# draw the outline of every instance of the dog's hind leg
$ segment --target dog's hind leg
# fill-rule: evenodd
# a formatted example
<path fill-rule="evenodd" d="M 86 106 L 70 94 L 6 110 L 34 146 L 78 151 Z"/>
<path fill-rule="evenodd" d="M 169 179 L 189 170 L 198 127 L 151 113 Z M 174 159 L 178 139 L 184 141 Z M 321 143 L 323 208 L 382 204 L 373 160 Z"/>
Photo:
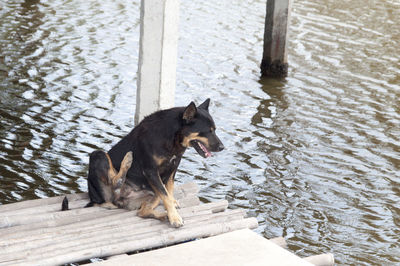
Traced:
<path fill-rule="evenodd" d="M 126 175 L 132 164 L 133 159 L 133 155 L 132 152 L 128 152 L 124 157 L 121 163 L 121 166 L 119 172 L 113 176 L 110 177 L 112 185 L 112 190 L 114 194 L 113 197 L 113 203 L 118 206 L 122 208 L 127 208 L 129 201 L 127 198 L 131 191 L 131 189 L 129 185 L 125 183 L 126 179 Z M 112 167 L 111 160 L 109 160 L 110 166 L 111 167 Z"/>
<path fill-rule="evenodd" d="M 127 152 L 122 161 L 121 164 L 119 172 L 117 173 L 112 164 L 111 159 L 107 153 L 107 156 L 111 171 L 110 170 L 109 176 L 111 180 L 114 189 L 118 187 L 120 187 L 124 184 L 125 184 L 126 175 L 132 164 L 133 160 L 133 154 L 130 150 L 130 152 Z"/>
<path fill-rule="evenodd" d="M 90 203 L 86 206 L 91 206 L 95 205 L 107 208 L 117 208 L 113 202 L 120 197 L 120 189 L 116 189 L 124 185 L 127 172 L 131 166 L 133 158 L 132 152 L 128 152 L 123 159 L 119 172 L 116 171 L 113 166 L 110 158 L 108 154 L 102 151 L 95 151 L 90 154 L 89 167 L 88 184 Z"/>
<path fill-rule="evenodd" d="M 89 162 L 88 185 L 88 189 L 90 201 L 89 206 L 100 204 L 111 201 L 111 196 L 112 196 L 110 183 L 109 180 L 109 172 L 110 168 L 107 157 L 108 157 L 106 153 L 102 151 L 95 151 L 90 154 Z"/>
<path fill-rule="evenodd" d="M 167 214 L 166 212 L 162 212 L 155 210 L 154 210 L 159 204 L 161 200 L 157 195 L 156 195 L 147 202 L 143 202 L 139 210 L 138 211 L 138 216 L 142 217 L 143 218 L 155 218 L 160 220 L 164 220 L 167 216 Z"/>

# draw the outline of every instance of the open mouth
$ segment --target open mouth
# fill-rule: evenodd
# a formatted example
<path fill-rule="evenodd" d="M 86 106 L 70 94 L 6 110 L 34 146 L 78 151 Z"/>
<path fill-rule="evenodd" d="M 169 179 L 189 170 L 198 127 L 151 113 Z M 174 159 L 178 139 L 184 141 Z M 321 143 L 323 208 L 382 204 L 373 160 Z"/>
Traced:
<path fill-rule="evenodd" d="M 195 148 L 195 149 L 202 157 L 207 158 L 212 156 L 212 154 L 206 147 L 206 146 L 199 141 L 197 140 L 193 140 L 191 141 L 190 142 L 191 146 Z"/>

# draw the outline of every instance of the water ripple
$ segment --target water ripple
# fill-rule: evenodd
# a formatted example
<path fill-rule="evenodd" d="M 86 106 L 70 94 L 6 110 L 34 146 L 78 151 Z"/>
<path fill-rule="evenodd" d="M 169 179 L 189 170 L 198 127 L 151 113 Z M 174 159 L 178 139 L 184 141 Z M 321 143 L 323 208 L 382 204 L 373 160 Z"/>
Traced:
<path fill-rule="evenodd" d="M 400 96 L 400 67 L 398 53 L 400 29 L 396 24 L 400 16 L 398 0 L 366 1 L 300 0 L 293 3 L 289 48 L 289 76 L 282 80 L 259 79 L 265 9 L 265 1 L 252 0 L 215 2 L 181 1 L 176 105 L 186 105 L 192 100 L 200 103 L 206 96 L 212 99 L 211 109 L 226 150 L 207 161 L 201 160 L 192 149 L 186 153 L 177 176 L 178 182 L 188 182 L 194 178 L 201 188 L 200 196 L 203 201 L 228 199 L 232 208 L 243 208 L 258 219 L 260 226 L 257 231 L 267 237 L 286 236 L 290 250 L 304 257 L 331 251 L 339 265 L 383 265 L 400 263 L 399 242 L 400 210 L 397 206 L 399 199 L 400 108 L 397 103 Z M 96 149 L 108 149 L 133 127 L 139 32 L 139 2 L 113 1 L 30 1 L 10 0 L 0 10 L 0 57 L 0 202 L 5 203 L 87 190 L 86 181 L 88 154 Z"/>

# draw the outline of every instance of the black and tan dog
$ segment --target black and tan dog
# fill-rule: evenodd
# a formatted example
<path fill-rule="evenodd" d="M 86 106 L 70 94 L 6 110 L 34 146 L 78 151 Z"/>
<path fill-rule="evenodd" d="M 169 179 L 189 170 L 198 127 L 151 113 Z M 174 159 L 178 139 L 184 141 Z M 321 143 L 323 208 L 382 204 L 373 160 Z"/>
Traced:
<path fill-rule="evenodd" d="M 122 208 L 127 208 L 129 200 L 127 196 L 134 187 L 138 187 L 152 190 L 155 194 L 149 202 L 143 202 L 138 212 L 138 216 L 162 219 L 168 217 L 170 224 L 175 227 L 183 226 L 183 221 L 176 209 L 177 205 L 173 192 L 175 175 L 183 154 L 188 147 L 194 147 L 203 158 L 211 157 L 211 152 L 217 152 L 223 150 L 224 146 L 215 133 L 216 126 L 208 110 L 210 98 L 197 107 L 192 101 L 187 107 L 178 107 L 156 112 L 143 119 L 128 135 L 123 138 L 107 153 L 100 151 L 93 152 L 90 157 L 89 166 L 88 184 L 90 201 L 89 206 L 94 204 L 105 205 L 116 205 Z M 161 200 L 167 212 L 155 211 Z"/>

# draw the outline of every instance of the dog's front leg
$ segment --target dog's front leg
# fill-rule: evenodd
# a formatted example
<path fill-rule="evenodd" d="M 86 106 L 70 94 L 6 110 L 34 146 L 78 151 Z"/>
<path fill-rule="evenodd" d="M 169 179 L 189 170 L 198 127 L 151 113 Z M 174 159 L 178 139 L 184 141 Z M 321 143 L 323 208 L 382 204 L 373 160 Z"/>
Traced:
<path fill-rule="evenodd" d="M 166 184 L 166 188 L 169 194 L 173 196 L 174 200 L 174 203 L 175 207 L 179 209 L 180 207 L 179 202 L 175 199 L 173 195 L 174 195 L 174 180 L 176 171 L 174 171 L 169 178 Z"/>
<path fill-rule="evenodd" d="M 181 227 L 183 224 L 183 220 L 177 211 L 175 206 L 176 202 L 173 195 L 173 192 L 170 193 L 162 182 L 160 177 L 157 171 L 152 171 L 147 177 L 150 185 L 155 193 L 163 202 L 165 208 L 167 212 L 167 214 L 170 224 L 175 227 Z"/>

